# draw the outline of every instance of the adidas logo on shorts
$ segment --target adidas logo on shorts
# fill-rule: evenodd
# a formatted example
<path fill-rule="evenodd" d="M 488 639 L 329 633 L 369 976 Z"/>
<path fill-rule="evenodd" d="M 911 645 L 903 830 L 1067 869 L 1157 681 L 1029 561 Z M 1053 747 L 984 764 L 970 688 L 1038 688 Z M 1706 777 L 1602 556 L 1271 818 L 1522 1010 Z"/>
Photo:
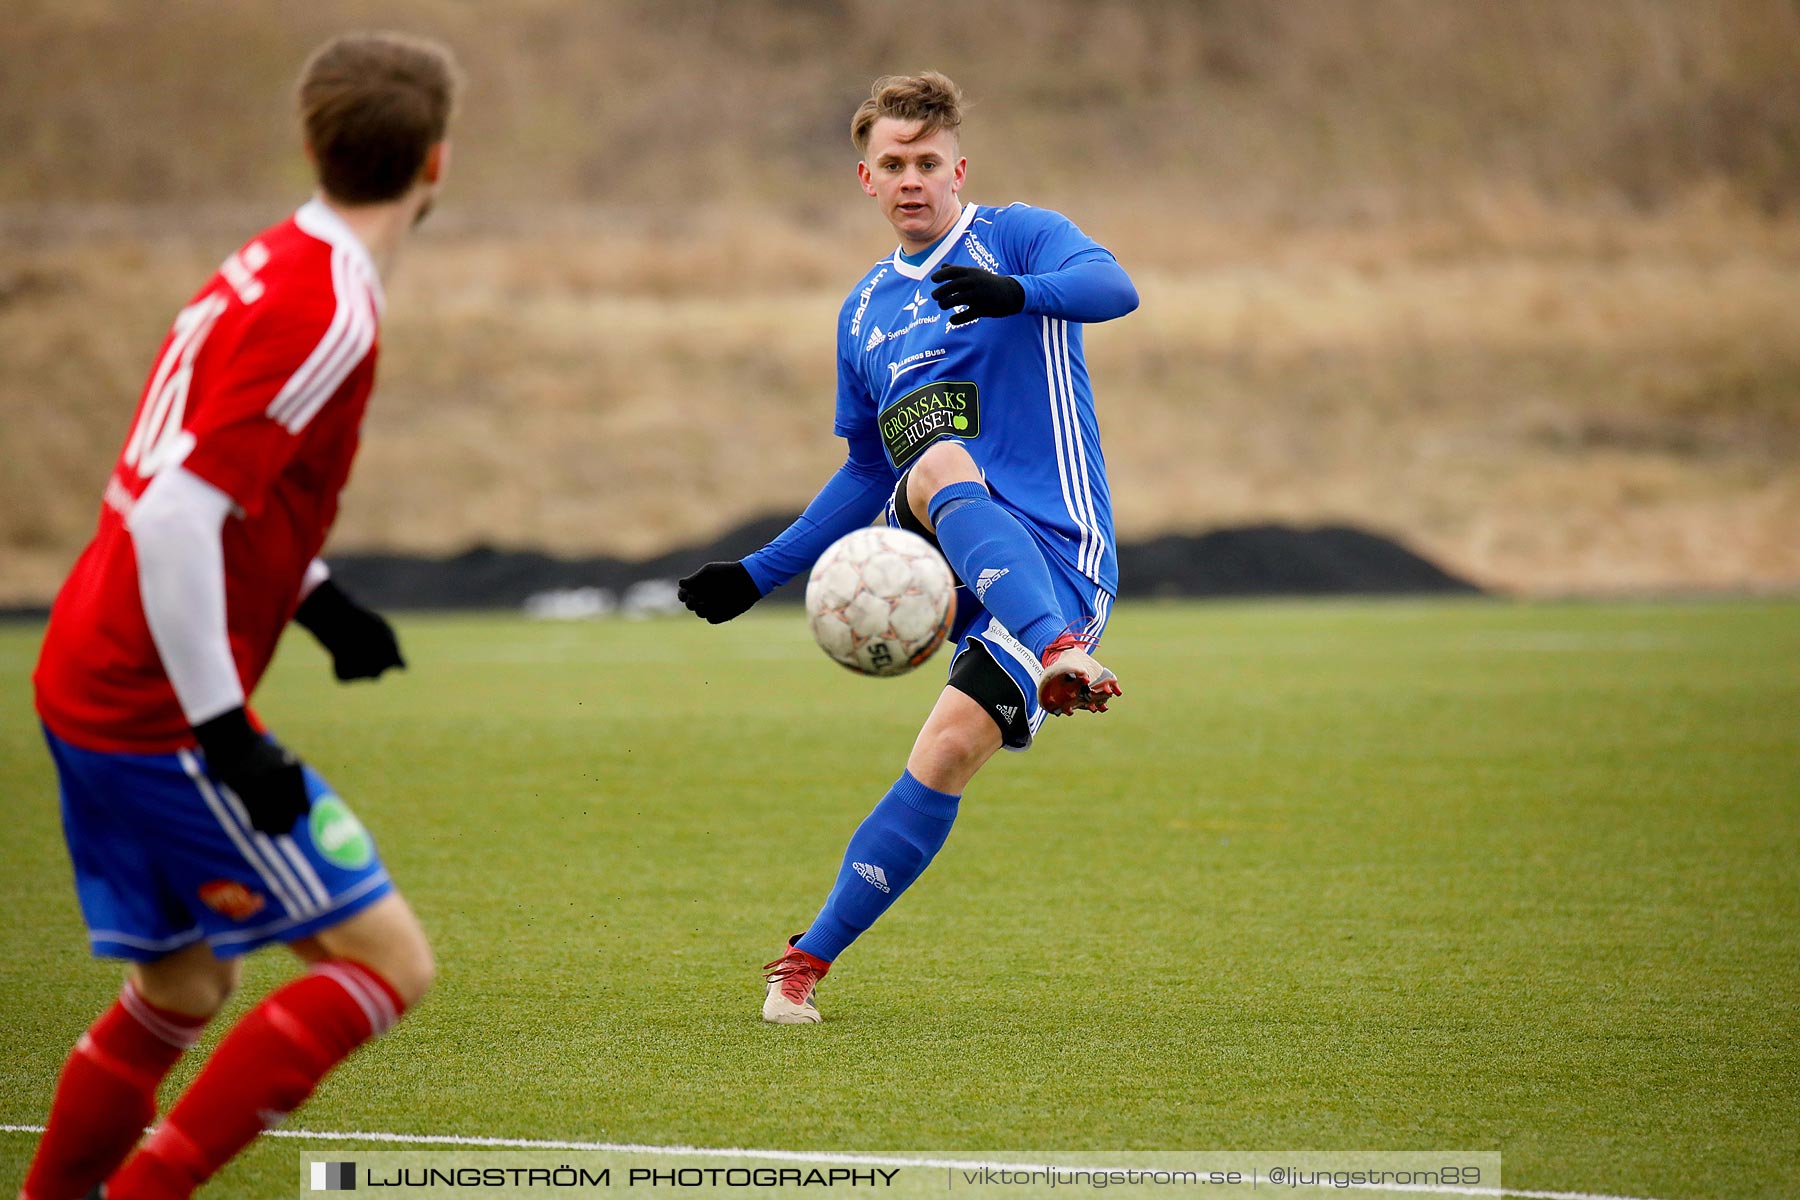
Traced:
<path fill-rule="evenodd" d="M 1017 706 L 1003 705 L 996 705 L 996 710 L 1003 718 L 1009 724 L 1015 720 L 1019 711 Z"/>
<path fill-rule="evenodd" d="M 879 866 L 860 862 L 852 863 L 853 870 L 867 882 L 885 893 L 892 892 L 884 872 Z"/>

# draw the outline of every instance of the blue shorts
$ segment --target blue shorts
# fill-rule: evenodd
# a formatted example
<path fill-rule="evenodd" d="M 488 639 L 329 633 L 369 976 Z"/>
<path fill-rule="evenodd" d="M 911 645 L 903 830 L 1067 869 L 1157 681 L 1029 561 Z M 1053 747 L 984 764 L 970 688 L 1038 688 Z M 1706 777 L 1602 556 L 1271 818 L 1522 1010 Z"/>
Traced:
<path fill-rule="evenodd" d="M 986 707 L 996 707 L 996 720 L 1002 727 L 1004 748 L 1016 751 L 1028 750 L 1047 713 L 1039 705 L 1038 688 L 1043 668 L 1035 655 L 983 607 L 974 590 L 960 583 L 955 595 L 956 613 L 948 641 L 955 649 L 949 672 L 954 675 L 967 654 L 986 652 L 1018 689 L 1018 703 L 1024 715 L 1023 723 L 1009 720 L 990 694 L 974 697 Z M 1024 526 L 1037 541 L 1052 581 L 1058 607 L 1074 628 L 1097 645 L 1109 619 L 1113 595 L 1069 565 L 1028 524 Z M 901 511 L 907 480 L 902 476 L 888 502 L 886 524 L 920 535 L 937 548 L 937 539 L 918 522 L 909 509 Z"/>
<path fill-rule="evenodd" d="M 339 924 L 393 890 L 368 832 L 322 778 L 307 768 L 306 781 L 313 808 L 288 835 L 272 837 L 254 830 L 238 797 L 208 774 L 198 750 L 146 755 L 95 752 L 75 747 L 44 730 L 59 778 L 63 823 L 81 908 L 94 955 L 150 962 L 204 939 L 220 958 L 234 957 L 274 941 L 291 942 Z"/>

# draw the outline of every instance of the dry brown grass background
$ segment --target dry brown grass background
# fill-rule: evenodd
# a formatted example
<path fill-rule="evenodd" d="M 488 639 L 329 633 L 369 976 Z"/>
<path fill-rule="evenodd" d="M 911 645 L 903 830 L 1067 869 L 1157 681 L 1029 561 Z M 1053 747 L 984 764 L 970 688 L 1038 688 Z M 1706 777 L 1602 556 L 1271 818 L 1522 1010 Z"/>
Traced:
<path fill-rule="evenodd" d="M 853 184 L 846 115 L 877 72 L 940 66 L 977 100 L 965 133 L 972 199 L 1058 206 L 1116 251 L 1141 285 L 1141 312 L 1088 333 L 1121 530 L 1127 536 L 1256 520 L 1351 521 L 1393 534 L 1482 583 L 1531 592 L 1795 586 L 1800 569 L 1800 8 L 1791 2 L 1467 5 L 1425 0 L 1306 5 L 1217 3 L 451 4 L 24 3 L 0 25 L 0 602 L 45 599 L 85 539 L 145 371 L 172 312 L 226 252 L 306 193 L 287 115 L 287 83 L 309 47 L 339 28 L 404 27 L 450 40 L 469 74 L 450 194 L 391 284 L 381 383 L 334 547 L 448 551 L 483 541 L 567 551 L 649 553 L 806 500 L 842 454 L 829 432 L 833 316 L 848 284 L 892 242 Z"/>

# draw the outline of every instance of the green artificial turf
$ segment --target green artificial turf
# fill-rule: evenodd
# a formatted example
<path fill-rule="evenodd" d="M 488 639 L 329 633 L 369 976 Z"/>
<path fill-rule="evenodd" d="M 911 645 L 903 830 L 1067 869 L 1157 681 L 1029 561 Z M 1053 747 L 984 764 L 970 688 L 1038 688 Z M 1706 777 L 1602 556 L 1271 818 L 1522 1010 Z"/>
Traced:
<path fill-rule="evenodd" d="M 760 612 L 718 629 L 687 620 L 540 624 L 509 617 L 412 617 L 399 622 L 411 669 L 376 686 L 339 687 L 303 633 L 290 638 L 259 697 L 262 714 L 362 815 L 435 941 L 442 977 L 423 1008 L 329 1079 L 294 1127 L 852 1151 L 1456 1149 L 1503 1151 L 1506 1186 L 1678 1199 L 1796 1195 L 1800 1068 L 1800 609 L 1794 602 L 1599 605 L 1475 603 L 1122 604 L 1103 650 L 1126 690 L 1112 713 L 1051 722 L 1033 753 L 1001 756 L 970 789 L 952 839 L 923 879 L 841 962 L 821 990 L 822 1027 L 763 1026 L 757 968 L 817 911 L 850 832 L 893 778 L 941 680 L 942 660 L 901 681 L 861 680 L 827 663 L 792 610 Z M 39 628 L 0 625 L 0 907 L 0 1123 L 41 1123 L 66 1048 L 117 988 L 117 970 L 87 958 L 28 686 Z M 304 1144 L 264 1140 L 219 1179 L 218 1195 L 291 1195 Z M 293 969 L 278 949 L 255 957 L 233 1014 Z M 16 1186 L 36 1139 L 0 1133 L 0 1194 Z"/>

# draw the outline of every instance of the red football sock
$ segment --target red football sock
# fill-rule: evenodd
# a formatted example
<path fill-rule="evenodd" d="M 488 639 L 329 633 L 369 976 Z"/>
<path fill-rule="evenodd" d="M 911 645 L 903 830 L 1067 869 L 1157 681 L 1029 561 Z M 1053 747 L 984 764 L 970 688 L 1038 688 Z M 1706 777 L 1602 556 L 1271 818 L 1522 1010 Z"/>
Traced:
<path fill-rule="evenodd" d="M 150 1006 L 128 981 L 118 1001 L 83 1034 L 67 1060 L 56 1089 L 46 1129 L 22 1188 L 21 1200 L 74 1200 L 84 1196 L 124 1160 L 155 1116 L 157 1087 L 177 1059 L 198 1038 L 206 1020 Z"/>
<path fill-rule="evenodd" d="M 232 1027 L 191 1085 L 140 1149 L 107 1184 L 107 1200 L 176 1200 L 187 1197 L 267 1127 L 275 1125 L 303 1103 L 326 1074 L 364 1042 L 388 1030 L 405 1007 L 391 986 L 374 971 L 345 959 L 316 963 L 309 973 L 273 992 Z"/>

